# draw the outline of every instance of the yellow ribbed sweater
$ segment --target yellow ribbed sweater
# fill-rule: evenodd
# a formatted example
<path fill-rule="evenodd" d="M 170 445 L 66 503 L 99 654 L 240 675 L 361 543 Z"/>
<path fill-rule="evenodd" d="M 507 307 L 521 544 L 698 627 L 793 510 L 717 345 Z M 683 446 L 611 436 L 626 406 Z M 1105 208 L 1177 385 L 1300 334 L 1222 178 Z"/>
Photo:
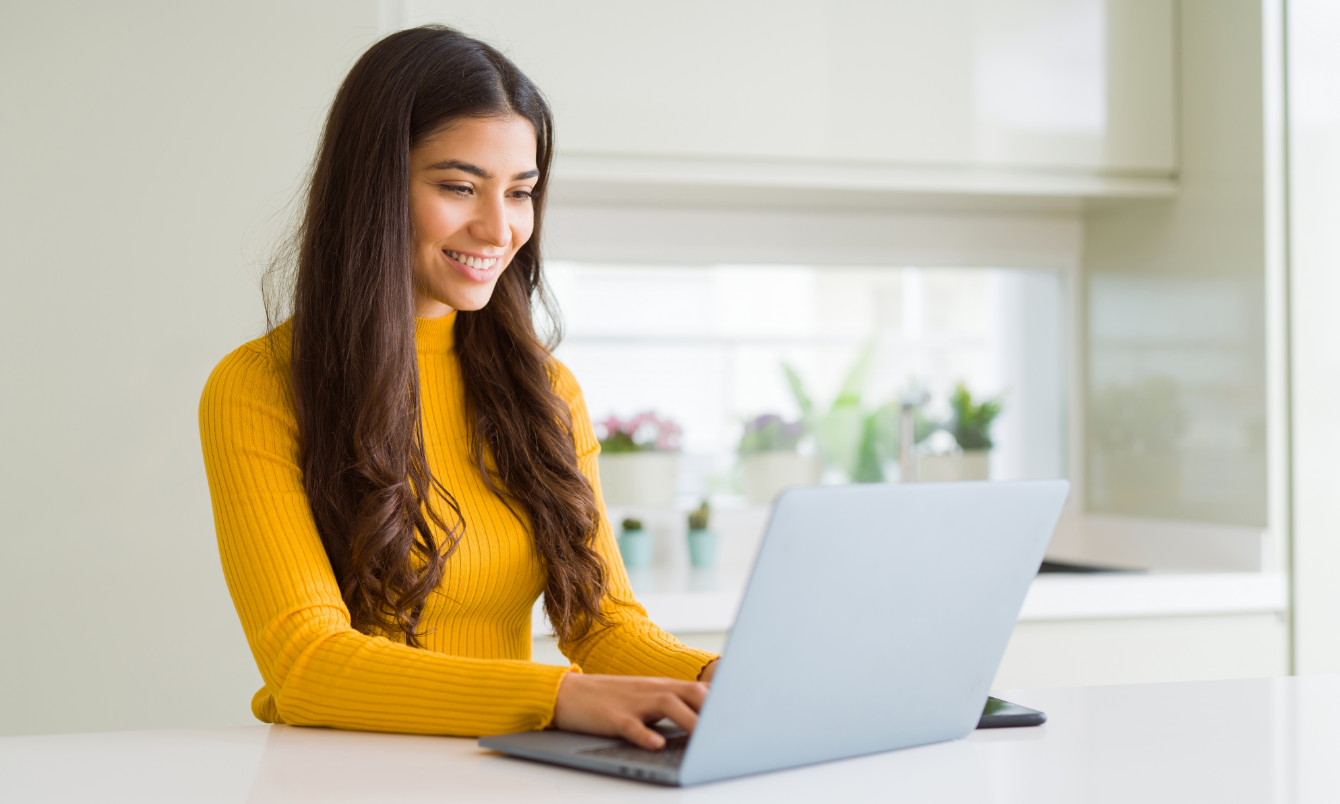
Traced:
<path fill-rule="evenodd" d="M 545 727 L 551 723 L 559 683 L 569 668 L 531 662 L 531 608 L 544 587 L 545 573 L 533 550 L 531 534 L 485 486 L 469 455 L 459 366 L 453 350 L 454 314 L 415 322 L 426 453 L 433 474 L 455 495 L 466 523 L 465 537 L 447 562 L 444 580 L 424 606 L 422 649 L 354 631 L 312 518 L 300 474 L 297 424 L 291 402 L 287 367 L 275 355 L 288 355 L 290 323 L 228 354 L 210 375 L 200 403 L 201 437 L 224 575 L 265 686 L 253 698 L 252 710 L 261 721 L 382 731 L 479 736 Z M 559 647 L 574 664 L 587 672 L 695 678 L 716 655 L 688 648 L 650 622 L 638 604 L 619 605 L 607 599 L 605 608 L 617 626 Z M 634 601 L 601 500 L 597 463 L 598 447 L 578 384 L 569 371 L 555 362 L 555 391 L 570 405 L 580 469 L 592 483 L 601 516 L 595 545 L 609 568 L 611 598 Z"/>

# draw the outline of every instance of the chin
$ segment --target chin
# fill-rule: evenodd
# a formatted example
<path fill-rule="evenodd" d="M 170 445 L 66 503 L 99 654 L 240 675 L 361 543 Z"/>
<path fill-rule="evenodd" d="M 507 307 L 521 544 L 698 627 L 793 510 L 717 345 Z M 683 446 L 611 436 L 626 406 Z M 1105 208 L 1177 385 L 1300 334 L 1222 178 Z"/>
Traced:
<path fill-rule="evenodd" d="M 492 297 L 494 288 L 491 286 L 486 289 L 473 290 L 471 293 L 453 294 L 442 301 L 457 311 L 476 311 L 486 307 Z"/>

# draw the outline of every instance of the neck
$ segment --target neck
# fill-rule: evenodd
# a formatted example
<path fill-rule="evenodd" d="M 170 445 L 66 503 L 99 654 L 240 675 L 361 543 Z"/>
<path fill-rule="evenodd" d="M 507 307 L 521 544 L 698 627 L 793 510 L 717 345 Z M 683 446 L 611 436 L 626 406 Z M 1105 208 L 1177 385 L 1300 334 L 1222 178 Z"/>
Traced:
<path fill-rule="evenodd" d="M 421 318 L 440 318 L 454 312 L 453 308 L 442 302 L 422 294 L 416 294 L 415 305 L 416 303 L 416 317 Z"/>

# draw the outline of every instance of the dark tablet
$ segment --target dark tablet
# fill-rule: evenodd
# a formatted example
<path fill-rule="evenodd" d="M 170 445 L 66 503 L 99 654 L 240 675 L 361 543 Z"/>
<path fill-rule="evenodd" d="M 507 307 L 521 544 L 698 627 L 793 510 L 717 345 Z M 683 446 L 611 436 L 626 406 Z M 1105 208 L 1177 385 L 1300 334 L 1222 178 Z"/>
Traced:
<path fill-rule="evenodd" d="M 1021 727 L 1042 725 L 1046 720 L 1046 715 L 1042 712 L 1028 708 L 993 697 L 988 697 L 984 710 L 977 727 L 978 729 L 991 728 Z"/>

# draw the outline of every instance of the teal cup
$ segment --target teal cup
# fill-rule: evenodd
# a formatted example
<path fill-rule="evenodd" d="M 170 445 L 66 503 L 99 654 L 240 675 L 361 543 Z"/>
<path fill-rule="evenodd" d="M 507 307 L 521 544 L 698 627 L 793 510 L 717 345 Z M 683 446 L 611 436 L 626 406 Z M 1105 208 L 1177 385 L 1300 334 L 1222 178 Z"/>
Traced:
<path fill-rule="evenodd" d="M 710 530 L 689 530 L 688 535 L 688 541 L 691 564 L 695 567 L 708 567 L 713 566 L 715 562 L 718 540 L 718 534 Z"/>
<path fill-rule="evenodd" d="M 653 537 L 651 532 L 644 529 L 638 530 L 622 530 L 618 539 L 618 545 L 623 562 L 627 569 L 639 569 L 647 567 L 651 564 L 653 543 Z"/>

